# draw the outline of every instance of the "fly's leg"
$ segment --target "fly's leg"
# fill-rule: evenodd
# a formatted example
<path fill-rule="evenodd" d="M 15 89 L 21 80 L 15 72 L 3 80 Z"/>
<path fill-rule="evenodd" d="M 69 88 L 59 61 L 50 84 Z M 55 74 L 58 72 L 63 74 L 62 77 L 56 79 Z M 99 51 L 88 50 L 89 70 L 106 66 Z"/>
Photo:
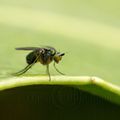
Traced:
<path fill-rule="evenodd" d="M 29 70 L 32 66 L 32 64 L 28 65 L 23 69 L 16 73 L 14 73 L 12 74 L 18 76 L 23 74 Z"/>
<path fill-rule="evenodd" d="M 56 67 L 55 61 L 54 64 L 53 64 L 56 71 L 62 75 L 66 75 L 65 74 L 59 71 Z"/>
<path fill-rule="evenodd" d="M 23 69 L 16 73 L 11 74 L 13 75 L 17 75 L 18 76 L 23 74 L 29 70 L 36 62 L 38 60 L 39 56 L 34 60 L 34 62 L 33 63 L 28 65 Z"/>
<path fill-rule="evenodd" d="M 49 70 L 49 65 L 47 65 L 47 73 L 49 77 L 49 81 L 51 81 L 51 78 Z"/>

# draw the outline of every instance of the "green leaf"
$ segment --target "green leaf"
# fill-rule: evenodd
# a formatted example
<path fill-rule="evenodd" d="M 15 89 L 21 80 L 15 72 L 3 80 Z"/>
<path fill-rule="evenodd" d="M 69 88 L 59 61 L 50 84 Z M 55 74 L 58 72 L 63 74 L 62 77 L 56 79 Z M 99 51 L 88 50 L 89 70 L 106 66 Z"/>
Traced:
<path fill-rule="evenodd" d="M 52 78 L 51 82 L 47 76 L 24 76 L 22 77 L 13 77 L 1 80 L 0 83 L 0 90 L 13 89 L 11 88 L 18 87 L 32 85 L 67 85 L 72 86 L 76 88 L 81 89 L 90 93 L 93 94 L 97 95 L 104 98 L 105 99 L 114 103 L 116 103 L 120 105 L 120 87 L 105 81 L 99 78 L 95 77 L 91 77 L 85 76 L 87 77 L 73 76 L 54 76 L 50 77 Z"/>

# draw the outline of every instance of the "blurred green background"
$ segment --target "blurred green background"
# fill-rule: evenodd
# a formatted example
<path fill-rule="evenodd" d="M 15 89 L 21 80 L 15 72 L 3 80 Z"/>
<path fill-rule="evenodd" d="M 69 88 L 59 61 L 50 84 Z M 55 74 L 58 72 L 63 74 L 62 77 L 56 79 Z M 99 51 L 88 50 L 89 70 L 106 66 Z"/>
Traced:
<path fill-rule="evenodd" d="M 28 51 L 15 51 L 15 47 L 33 46 L 48 45 L 55 47 L 58 51 L 65 52 L 66 54 L 60 64 L 57 66 L 60 70 L 68 75 L 94 76 L 99 77 L 116 84 L 120 85 L 120 73 L 119 75 L 120 61 L 120 13 L 119 15 L 120 7 L 120 0 L 98 0 L 100 1 L 94 0 L 60 0 L 19 0 L 21 1 L 13 0 L 0 0 L 0 78 L 6 77 L 10 74 L 18 71 L 26 66 L 25 57 Z M 25 74 L 45 74 L 45 70 L 46 68 L 38 63 L 29 71 Z M 53 68 L 51 63 L 51 74 L 56 75 L 58 74 Z"/>

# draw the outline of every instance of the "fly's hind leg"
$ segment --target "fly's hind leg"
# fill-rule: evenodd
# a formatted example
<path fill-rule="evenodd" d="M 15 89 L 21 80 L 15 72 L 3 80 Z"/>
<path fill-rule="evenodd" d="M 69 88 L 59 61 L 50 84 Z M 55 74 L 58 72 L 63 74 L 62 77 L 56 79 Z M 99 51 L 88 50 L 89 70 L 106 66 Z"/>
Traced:
<path fill-rule="evenodd" d="M 23 74 L 29 70 L 32 66 L 31 64 L 29 65 L 28 65 L 23 69 L 17 72 L 12 74 L 13 75 L 18 76 Z"/>
<path fill-rule="evenodd" d="M 18 76 L 23 74 L 29 70 L 37 61 L 39 57 L 38 55 L 37 57 L 32 63 L 27 65 L 25 68 L 20 71 L 16 73 L 11 74 L 14 75 Z"/>

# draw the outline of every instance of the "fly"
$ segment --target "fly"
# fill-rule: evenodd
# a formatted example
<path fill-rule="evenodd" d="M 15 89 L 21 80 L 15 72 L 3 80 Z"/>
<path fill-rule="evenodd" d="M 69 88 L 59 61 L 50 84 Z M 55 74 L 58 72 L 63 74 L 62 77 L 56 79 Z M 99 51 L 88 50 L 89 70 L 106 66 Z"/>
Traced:
<path fill-rule="evenodd" d="M 57 52 L 55 48 L 48 46 L 44 47 L 40 47 L 42 48 L 38 47 L 24 47 L 16 48 L 16 50 L 26 50 L 31 51 L 26 57 L 27 66 L 23 69 L 18 72 L 14 73 L 13 75 L 14 75 L 18 76 L 23 74 L 27 72 L 35 63 L 40 62 L 41 64 L 46 66 L 48 77 L 49 75 L 49 80 L 50 82 L 51 78 L 49 70 L 49 64 L 53 61 L 54 61 L 54 65 L 53 63 L 55 69 L 56 69 L 57 72 L 63 75 L 64 75 L 63 73 L 59 71 L 56 67 L 56 63 L 58 64 L 62 58 L 65 54 L 66 53 L 63 53 Z"/>

